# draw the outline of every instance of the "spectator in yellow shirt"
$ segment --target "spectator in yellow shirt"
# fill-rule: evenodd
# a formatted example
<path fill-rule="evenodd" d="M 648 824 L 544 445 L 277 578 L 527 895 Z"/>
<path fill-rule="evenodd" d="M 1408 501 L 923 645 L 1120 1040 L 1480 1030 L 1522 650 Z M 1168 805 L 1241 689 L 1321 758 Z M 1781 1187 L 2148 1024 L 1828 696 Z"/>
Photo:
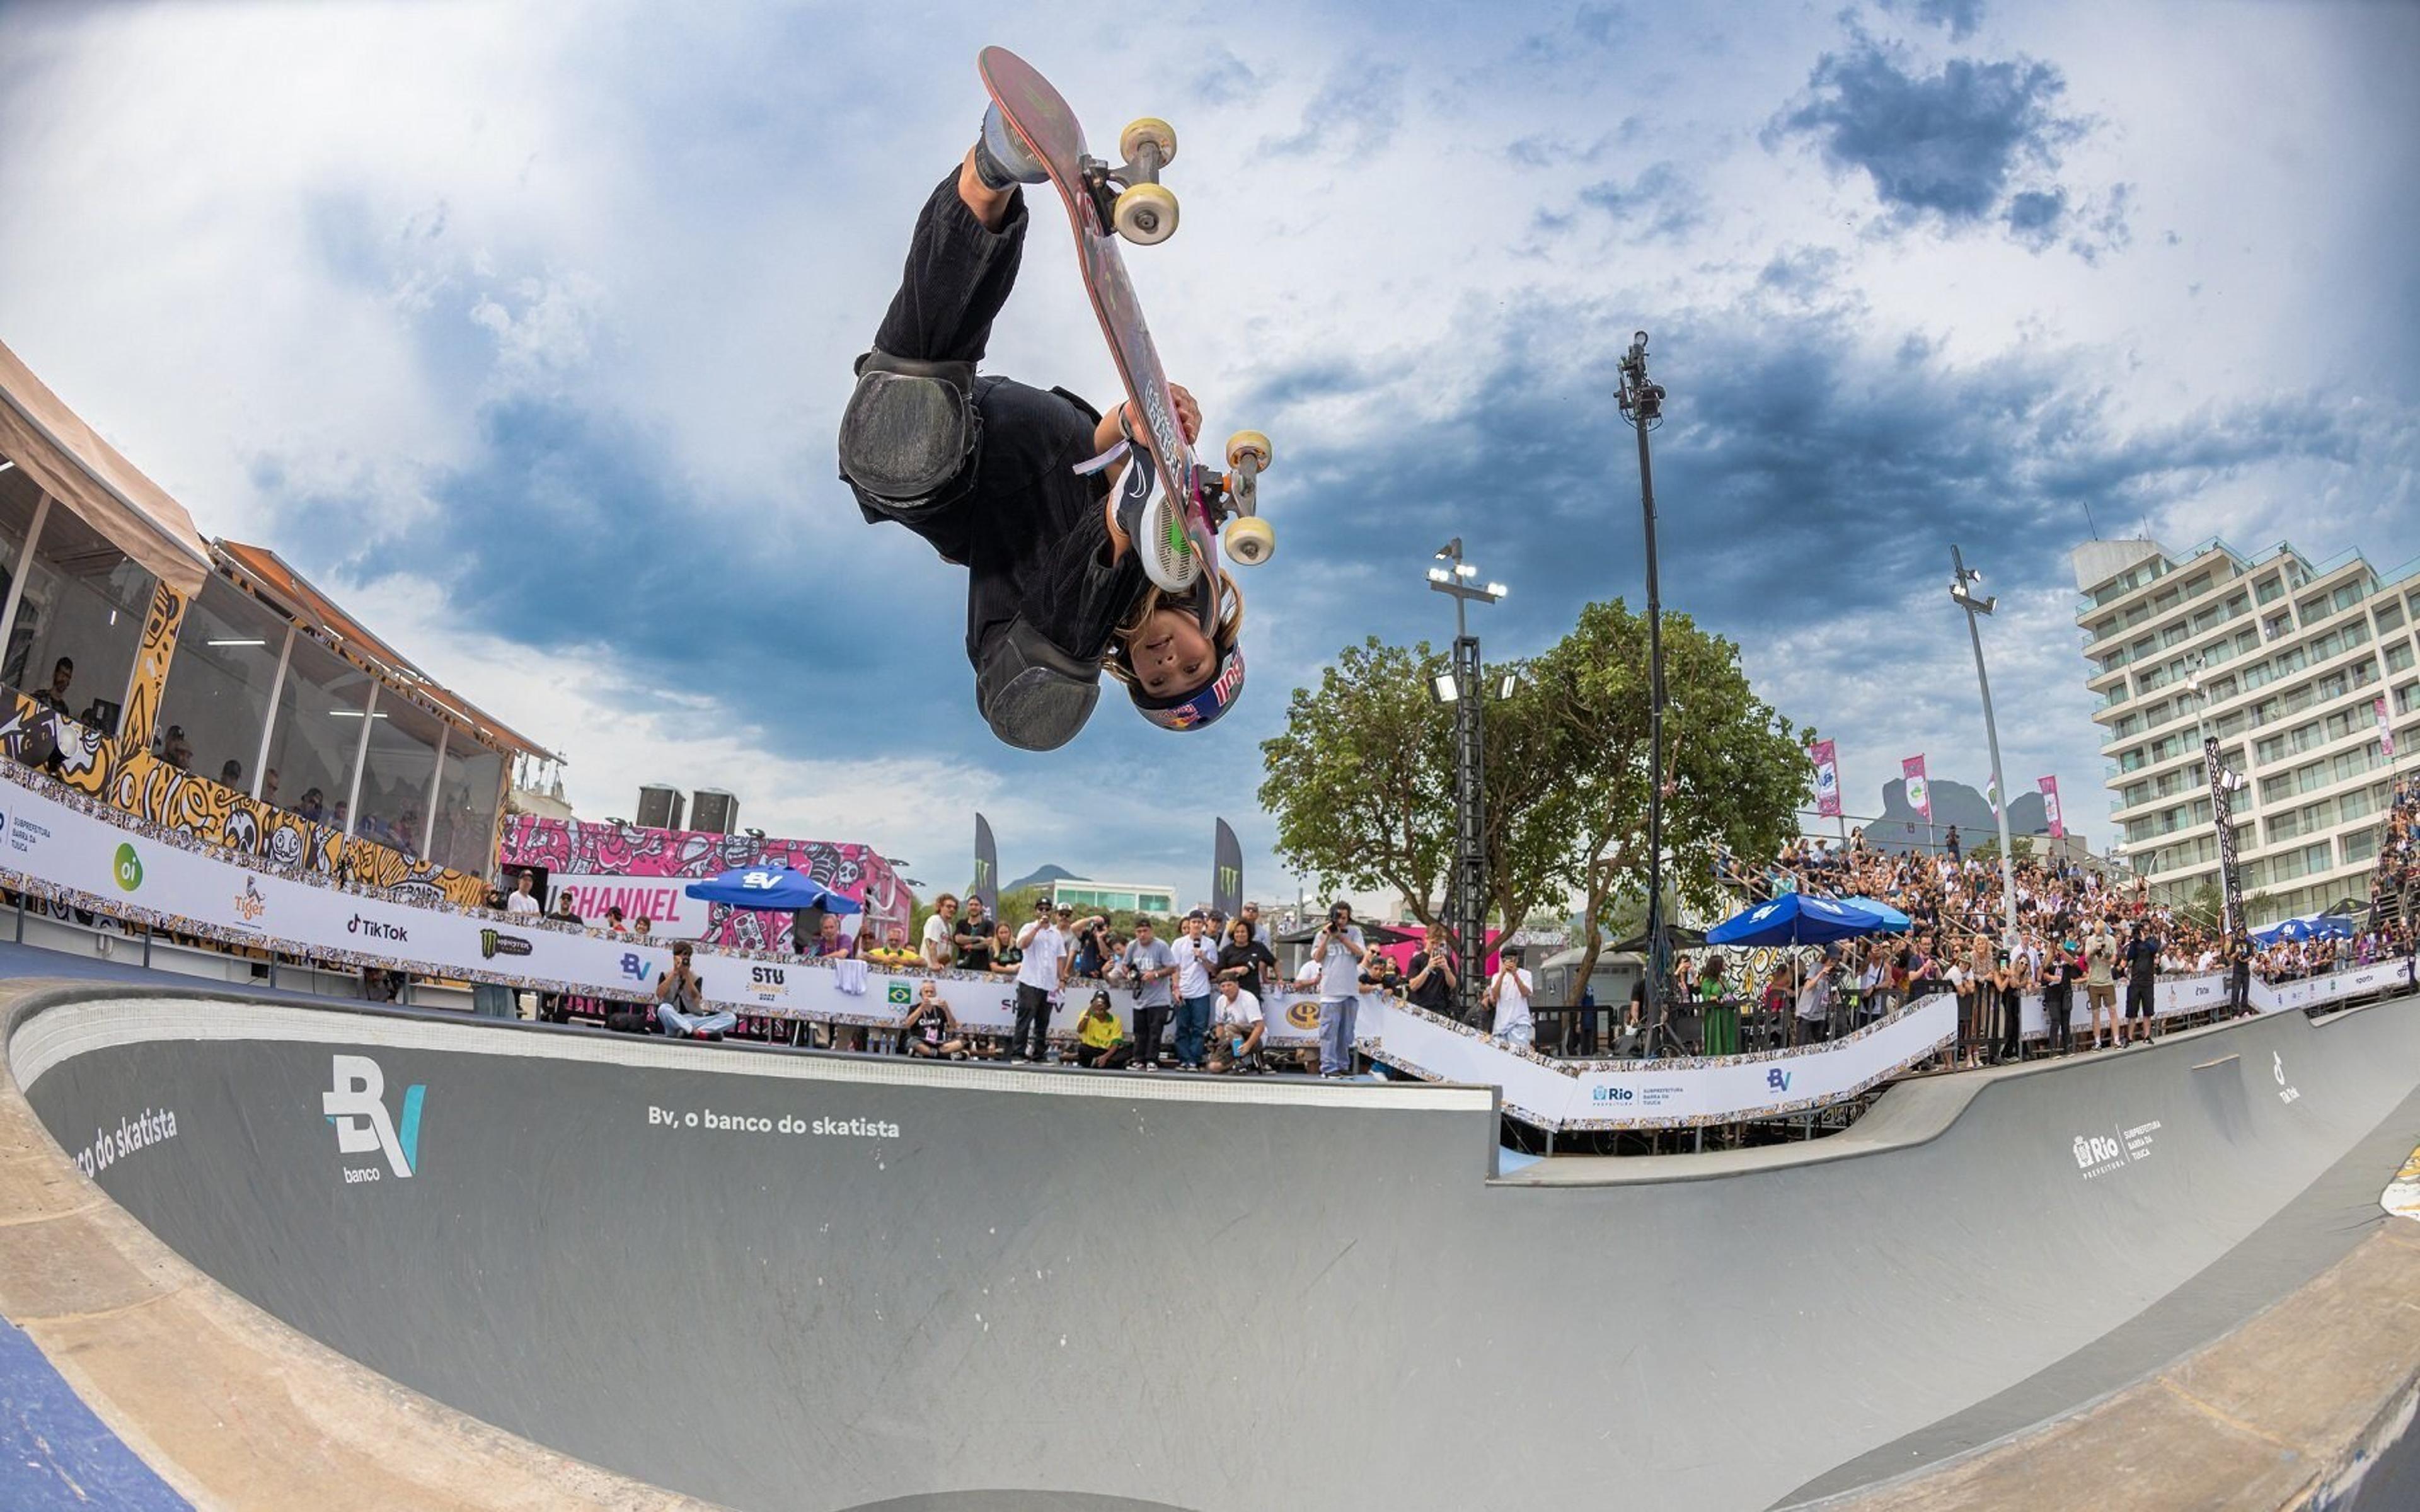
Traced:
<path fill-rule="evenodd" d="M 866 959 L 873 964 L 892 969 L 923 966 L 924 959 L 918 950 L 907 943 L 905 928 L 893 924 L 889 930 L 886 943 L 868 953 Z"/>
<path fill-rule="evenodd" d="M 1125 1064 L 1131 1053 L 1130 1043 L 1110 1009 L 1110 999 L 1106 992 L 1095 991 L 1077 1026 L 1078 1044 L 1077 1058 L 1079 1066 L 1095 1069 L 1116 1069 Z"/>

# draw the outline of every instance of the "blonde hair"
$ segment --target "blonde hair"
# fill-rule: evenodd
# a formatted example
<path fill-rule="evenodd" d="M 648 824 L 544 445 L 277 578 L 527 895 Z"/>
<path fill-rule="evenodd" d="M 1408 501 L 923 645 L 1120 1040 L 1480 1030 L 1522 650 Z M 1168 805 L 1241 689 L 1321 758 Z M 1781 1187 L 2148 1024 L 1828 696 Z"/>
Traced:
<path fill-rule="evenodd" d="M 1129 639 L 1140 634 L 1153 614 L 1164 608 L 1189 610 L 1190 590 L 1183 594 L 1172 594 L 1148 582 L 1125 618 L 1116 626 L 1111 642 L 1102 660 L 1106 671 L 1132 690 L 1138 683 L 1127 658 Z M 1213 640 L 1215 655 L 1222 659 L 1238 642 L 1244 618 L 1244 598 L 1231 574 L 1220 569 L 1221 610 Z"/>

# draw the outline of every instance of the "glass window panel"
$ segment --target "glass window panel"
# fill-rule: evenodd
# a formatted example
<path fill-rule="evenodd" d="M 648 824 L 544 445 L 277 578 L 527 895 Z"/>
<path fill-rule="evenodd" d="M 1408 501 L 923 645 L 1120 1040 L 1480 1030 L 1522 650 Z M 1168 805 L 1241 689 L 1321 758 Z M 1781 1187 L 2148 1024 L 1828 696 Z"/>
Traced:
<path fill-rule="evenodd" d="M 430 857 L 440 865 L 473 875 L 488 877 L 495 872 L 494 826 L 504 775 L 504 758 L 457 731 L 446 750 Z"/>
<path fill-rule="evenodd" d="M 401 698 L 382 693 L 370 731 L 367 757 L 360 786 L 360 807 L 354 822 L 354 834 L 418 857 L 442 727 L 436 717 Z"/>
<path fill-rule="evenodd" d="M 39 489 L 22 470 L 14 469 L 0 473 L 0 601 L 5 601 L 6 591 L 13 579 L 39 499 Z M 34 631 L 21 613 L 18 626 L 10 632 L 6 656 L 0 659 L 10 686 L 20 686 L 19 674 L 28 666 Z"/>
<path fill-rule="evenodd" d="M 0 681 L 27 693 L 54 689 L 61 657 L 72 663 L 61 699 L 70 714 L 114 734 L 155 584 L 152 577 L 64 507 L 54 504 L 45 517 L 0 673 Z M 0 474 L 0 495 L 8 500 L 0 529 L 16 532 L 7 562 L 0 562 L 0 592 L 15 561 L 39 495 L 19 469 Z"/>
<path fill-rule="evenodd" d="M 367 675 L 312 640 L 297 636 L 276 717 L 269 766 L 279 773 L 280 806 L 320 822 L 341 826 L 340 808 L 348 800 L 370 679 Z"/>
<path fill-rule="evenodd" d="M 193 751 L 194 770 L 249 794 L 287 625 L 284 619 L 214 576 L 187 612 L 163 696 L 161 724 L 181 729 Z M 282 795 L 264 787 L 263 796 L 274 802 Z"/>

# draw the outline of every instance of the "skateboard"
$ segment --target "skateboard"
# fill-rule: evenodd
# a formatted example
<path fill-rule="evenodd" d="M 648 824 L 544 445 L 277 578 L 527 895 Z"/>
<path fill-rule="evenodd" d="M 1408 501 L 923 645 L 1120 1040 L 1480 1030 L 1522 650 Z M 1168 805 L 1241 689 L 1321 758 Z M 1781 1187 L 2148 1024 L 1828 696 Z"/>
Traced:
<path fill-rule="evenodd" d="M 1159 484 L 1174 502 L 1164 537 L 1136 543 L 1148 577 L 1164 591 L 1182 592 L 1206 578 L 1200 611 L 1202 631 L 1214 635 L 1220 610 L 1219 545 L 1238 565 L 1259 565 L 1275 550 L 1275 532 L 1257 514 L 1257 477 L 1274 461 L 1269 440 L 1258 431 L 1241 431 L 1229 440 L 1223 474 L 1202 463 L 1182 432 L 1159 358 L 1123 261 L 1118 239 L 1154 246 L 1175 233 L 1178 218 L 1177 199 L 1159 180 L 1160 171 L 1176 154 L 1175 135 L 1166 122 L 1149 117 L 1131 122 L 1120 135 L 1121 162 L 1113 164 L 1090 155 L 1080 125 L 1061 94 L 1024 60 L 1003 48 L 988 47 L 979 55 L 979 72 L 1002 118 L 1047 172 L 1069 213 L 1082 279 L 1126 393 L 1151 434 L 1150 452 Z"/>

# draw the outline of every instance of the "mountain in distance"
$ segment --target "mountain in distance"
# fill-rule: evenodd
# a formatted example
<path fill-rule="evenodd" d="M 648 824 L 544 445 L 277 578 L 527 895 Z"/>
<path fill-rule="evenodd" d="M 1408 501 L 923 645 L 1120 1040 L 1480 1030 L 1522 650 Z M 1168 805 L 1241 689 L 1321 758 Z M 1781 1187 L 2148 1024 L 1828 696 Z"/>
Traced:
<path fill-rule="evenodd" d="M 1983 792 L 1964 783 L 1935 777 L 1930 783 L 1933 821 L 1930 826 L 1907 801 L 1904 779 L 1894 779 L 1884 786 L 1884 816 L 1865 825 L 1868 842 L 1883 850 L 1935 849 L 1945 842 L 1948 827 L 1958 826 L 1962 848 L 1968 849 L 1996 837 L 1996 822 Z M 2038 791 L 2022 792 L 2009 810 L 2011 837 L 2048 835 L 2044 799 Z"/>
<path fill-rule="evenodd" d="M 1057 881 L 1084 880 L 1079 875 L 1054 864 L 1046 864 L 1035 872 L 1022 878 L 1005 885 L 1001 890 L 1004 893 L 1014 893 L 1035 887 L 1044 887 Z"/>

